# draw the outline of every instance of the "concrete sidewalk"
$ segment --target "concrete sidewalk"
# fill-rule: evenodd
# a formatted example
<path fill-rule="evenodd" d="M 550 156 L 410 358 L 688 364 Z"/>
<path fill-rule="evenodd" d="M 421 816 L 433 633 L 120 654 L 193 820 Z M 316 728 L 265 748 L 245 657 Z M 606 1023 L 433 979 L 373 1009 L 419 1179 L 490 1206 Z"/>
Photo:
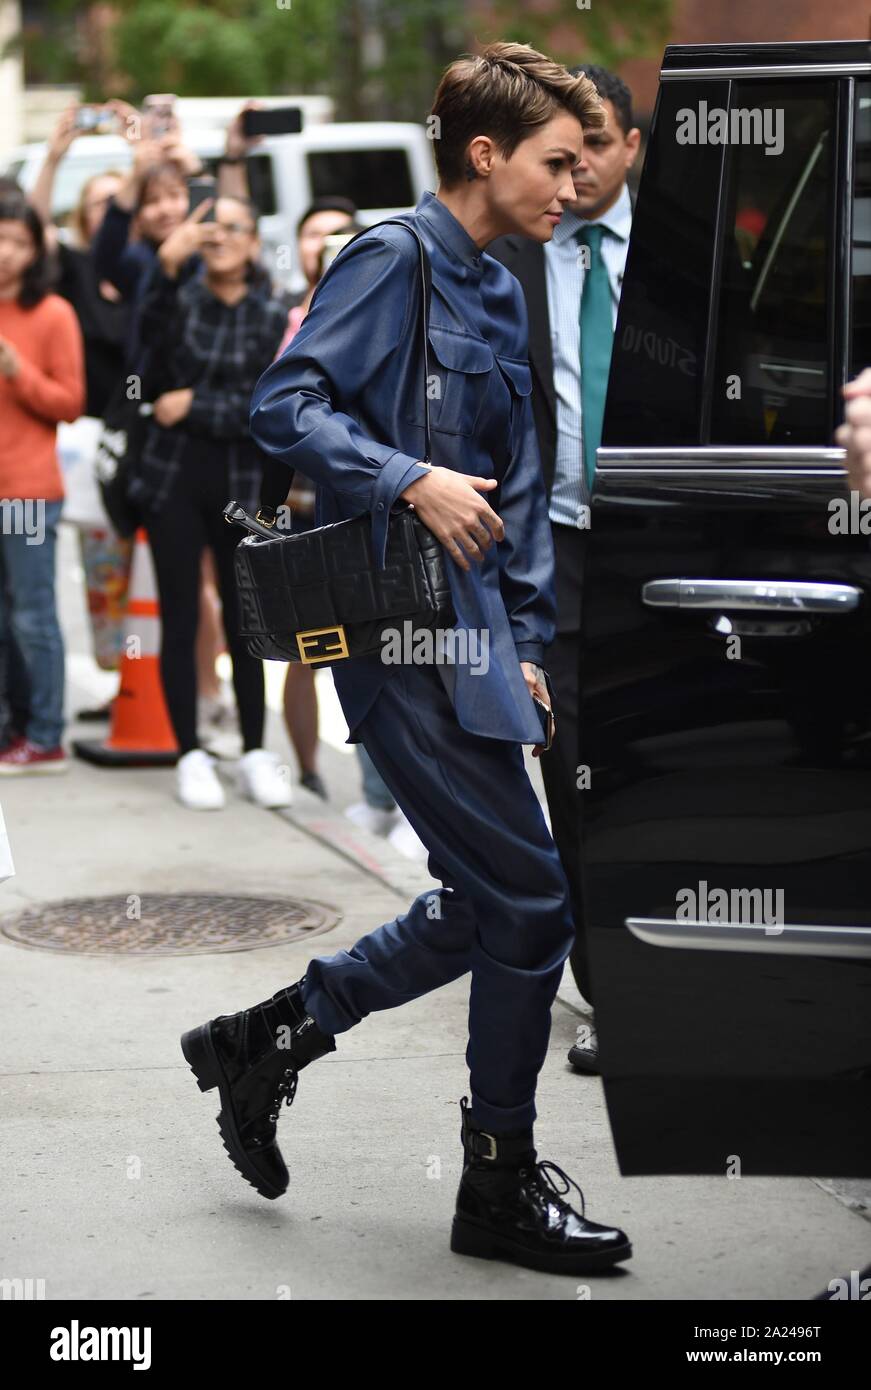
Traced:
<path fill-rule="evenodd" d="M 177 957 L 78 956 L 19 948 L 0 937 L 0 989 L 5 1041 L 0 1079 L 4 1186 L 0 1277 L 45 1279 L 47 1298 L 224 1298 L 433 1299 L 577 1299 L 582 1283 L 604 1299 L 808 1298 L 837 1273 L 867 1264 L 870 1226 L 810 1180 L 622 1179 L 616 1169 L 600 1082 L 575 1076 L 564 1060 L 575 1033 L 577 996 L 568 984 L 554 1010 L 552 1044 L 539 1089 L 538 1146 L 583 1185 L 592 1218 L 622 1224 L 635 1242 L 634 1260 L 610 1278 L 552 1277 L 452 1255 L 447 1243 L 460 1162 L 458 1097 L 468 1091 L 464 1053 L 469 978 L 400 1009 L 373 1016 L 340 1038 L 338 1050 L 304 1072 L 293 1109 L 283 1111 L 279 1133 L 293 1181 L 286 1197 L 268 1204 L 240 1179 L 220 1146 L 214 1095 L 201 1096 L 178 1048 L 180 1031 L 214 1015 L 254 1003 L 302 974 L 310 955 L 331 953 L 395 914 L 429 881 L 426 874 L 301 791 L 291 813 L 268 813 L 237 800 L 220 814 L 189 813 L 171 799 L 172 770 L 109 772 L 77 763 L 66 778 L 4 782 L 1 795 L 19 872 L 0 890 L 3 912 L 71 896 L 190 891 L 312 898 L 338 908 L 339 925 L 318 939 L 236 954 Z"/>
<path fill-rule="evenodd" d="M 338 1039 L 338 1050 L 304 1071 L 292 1109 L 283 1108 L 278 1135 L 292 1178 L 287 1195 L 268 1203 L 239 1177 L 222 1148 L 216 1125 L 217 1096 L 200 1094 L 178 1047 L 180 1032 L 216 1014 L 247 1007 L 301 976 L 311 955 L 332 953 L 398 913 L 431 881 L 424 870 L 352 825 L 340 811 L 360 794 L 356 761 L 336 720 L 331 681 L 322 703 L 322 771 L 332 794 L 330 806 L 298 789 L 291 812 L 269 814 L 234 797 L 223 813 L 189 813 L 172 798 L 173 770 L 104 770 L 76 761 L 66 777 L 6 779 L 0 791 L 18 874 L 0 888 L 0 914 L 71 897 L 185 892 L 313 899 L 337 910 L 338 925 L 319 937 L 260 950 L 197 956 L 87 956 L 21 948 L 0 935 L 0 997 L 4 1044 L 0 1066 L 0 1278 L 44 1279 L 47 1299 L 578 1299 L 664 1299 L 809 1298 L 835 1275 L 867 1265 L 871 1228 L 864 1218 L 808 1179 L 620 1178 L 614 1156 L 600 1081 L 575 1075 L 565 1061 L 584 1007 L 567 974 L 554 1010 L 551 1045 L 538 1090 L 537 1148 L 582 1184 L 591 1218 L 624 1226 L 634 1243 L 635 1257 L 611 1277 L 556 1277 L 453 1255 L 447 1245 L 461 1158 L 458 1097 L 469 1092 L 465 1060 L 469 978 L 398 1009 L 372 1016 Z M 110 694 L 112 681 L 90 659 L 73 537 L 66 531 L 60 546 L 61 608 L 68 653 L 69 705 L 74 709 Z M 268 737 L 287 756 L 285 735 L 273 714 Z"/>

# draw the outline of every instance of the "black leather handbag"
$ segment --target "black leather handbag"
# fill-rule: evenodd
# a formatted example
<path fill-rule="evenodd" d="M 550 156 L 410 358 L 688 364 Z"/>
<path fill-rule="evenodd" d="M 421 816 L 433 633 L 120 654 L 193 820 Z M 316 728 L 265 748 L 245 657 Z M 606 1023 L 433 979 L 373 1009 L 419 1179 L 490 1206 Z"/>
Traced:
<path fill-rule="evenodd" d="M 330 667 L 342 660 L 381 653 L 383 635 L 410 622 L 413 630 L 452 627 L 456 620 L 442 545 L 407 502 L 397 502 L 389 514 L 384 569 L 377 569 L 372 546 L 370 513 L 296 534 L 275 534 L 276 508 L 263 504 L 253 517 L 233 500 L 222 511 L 226 520 L 250 532 L 239 542 L 234 558 L 240 610 L 240 633 L 253 657 Z M 423 386 L 425 414 L 425 463 L 431 460 L 431 433 L 427 381 L 429 376 L 428 327 L 432 281 L 428 256 L 418 232 L 402 219 L 386 219 L 411 231 L 419 246 L 422 294 Z M 295 471 L 290 469 L 282 484 L 286 497 Z"/>

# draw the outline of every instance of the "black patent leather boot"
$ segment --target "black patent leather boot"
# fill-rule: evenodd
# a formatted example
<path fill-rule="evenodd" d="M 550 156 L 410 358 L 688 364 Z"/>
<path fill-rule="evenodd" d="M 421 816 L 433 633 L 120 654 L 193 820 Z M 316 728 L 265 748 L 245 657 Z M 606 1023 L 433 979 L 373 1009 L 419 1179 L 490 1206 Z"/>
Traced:
<path fill-rule="evenodd" d="M 467 1099 L 461 1101 L 461 1138 L 464 1149 L 464 1165 L 452 1228 L 451 1248 L 454 1252 L 489 1259 L 500 1259 L 545 1272 L 572 1274 L 601 1271 L 632 1255 L 631 1244 L 623 1231 L 586 1220 L 582 1191 L 555 1163 L 537 1160 L 532 1129 L 507 1135 L 492 1135 L 474 1127 L 469 1120 Z M 581 1215 L 576 1212 L 564 1198 L 573 1185 L 581 1198 Z M 566 1187 L 558 1188 L 551 1173 L 563 1180 Z"/>
<path fill-rule="evenodd" d="M 230 1016 L 221 1016 L 182 1035 L 181 1048 L 202 1092 L 219 1087 L 221 1109 L 217 1121 L 224 1145 L 237 1171 L 265 1197 L 273 1200 L 283 1194 L 288 1184 L 288 1172 L 277 1144 L 276 1127 L 282 1099 L 290 1106 L 295 1095 L 299 1071 L 310 1062 L 335 1049 L 335 1038 L 320 1031 L 313 1018 L 304 1010 L 300 981 L 252 1008 Z"/>

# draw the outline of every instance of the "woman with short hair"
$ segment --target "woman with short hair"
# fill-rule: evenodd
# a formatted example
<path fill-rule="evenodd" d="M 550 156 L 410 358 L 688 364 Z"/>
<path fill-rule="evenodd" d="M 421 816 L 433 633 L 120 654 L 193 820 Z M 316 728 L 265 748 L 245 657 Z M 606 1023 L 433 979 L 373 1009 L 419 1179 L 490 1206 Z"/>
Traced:
<path fill-rule="evenodd" d="M 275 1138 L 280 1103 L 293 1098 L 300 1069 L 336 1047 L 335 1037 L 376 1010 L 394 1007 L 471 972 L 468 1051 L 472 1102 L 461 1101 L 465 1161 L 450 1243 L 454 1251 L 566 1274 L 603 1269 L 632 1254 L 626 1235 L 575 1212 L 551 1178 L 555 1165 L 538 1161 L 533 1136 L 536 1082 L 547 1051 L 553 1000 L 574 935 L 568 884 L 523 760 L 522 744 L 543 750 L 542 728 L 532 696 L 550 703 L 542 657 L 555 632 L 554 554 L 531 406 L 525 302 L 518 281 L 484 249 L 497 236 L 513 232 L 546 243 L 575 192 L 570 171 L 580 161 L 584 130 L 600 129 L 605 118 L 594 85 L 525 45 L 501 43 L 449 66 L 436 93 L 432 116 L 440 184 L 405 219 L 423 241 L 431 265 L 430 380 L 423 383 L 419 249 L 403 226 L 374 226 L 341 251 L 316 290 L 309 313 L 287 351 L 264 374 L 253 397 L 252 432 L 265 451 L 316 480 L 319 524 L 370 513 L 376 566 L 382 568 L 392 502 L 407 499 L 444 547 L 459 635 L 487 640 L 488 662 L 386 664 L 376 655 L 332 665 L 352 743 L 361 741 L 429 852 L 428 869 L 444 886 L 421 894 L 407 911 L 337 954 L 311 960 L 302 979 L 241 1014 L 219 1017 L 183 1036 L 182 1049 L 203 1090 L 219 1087 L 221 1133 L 235 1167 L 267 1198 L 281 1196 L 289 1178 Z M 425 388 L 431 399 L 433 464 L 422 462 Z"/>

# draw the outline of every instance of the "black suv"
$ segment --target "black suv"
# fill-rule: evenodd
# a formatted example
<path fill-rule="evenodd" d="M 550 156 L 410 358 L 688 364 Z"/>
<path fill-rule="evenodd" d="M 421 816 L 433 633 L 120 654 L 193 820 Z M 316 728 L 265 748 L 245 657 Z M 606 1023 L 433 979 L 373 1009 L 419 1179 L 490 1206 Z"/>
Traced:
<path fill-rule="evenodd" d="M 842 414 L 840 386 L 871 361 L 871 44 L 845 43 L 668 47 L 635 214 L 615 340 L 606 417 L 594 496 L 584 593 L 580 762 L 589 769 L 589 788 L 581 791 L 586 915 L 606 1097 L 623 1173 L 744 1173 L 871 1175 L 871 520 L 849 507 L 842 452 L 831 441 Z"/>

